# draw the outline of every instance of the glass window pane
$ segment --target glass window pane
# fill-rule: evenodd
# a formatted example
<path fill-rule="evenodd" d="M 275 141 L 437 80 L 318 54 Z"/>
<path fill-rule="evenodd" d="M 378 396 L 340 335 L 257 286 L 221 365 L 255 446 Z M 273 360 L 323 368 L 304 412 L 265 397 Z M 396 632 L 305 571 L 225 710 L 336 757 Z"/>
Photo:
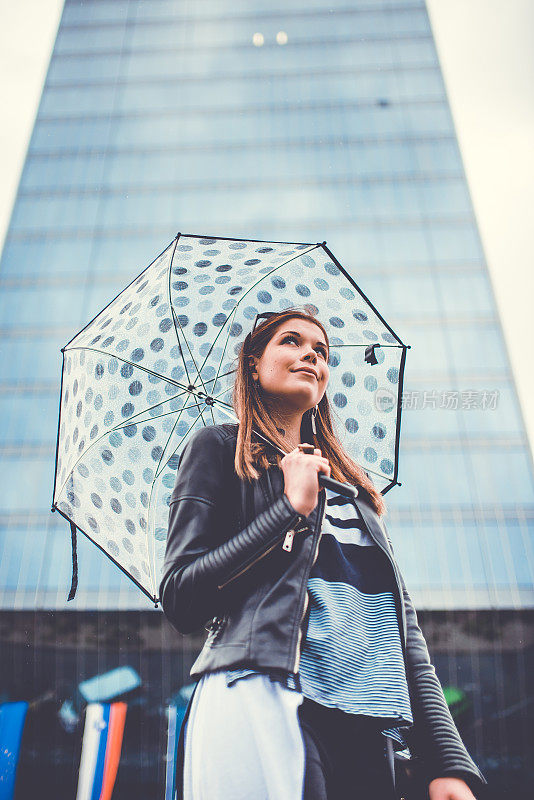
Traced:
<path fill-rule="evenodd" d="M 0 295 L 0 317 L 4 324 L 12 323 L 18 326 L 26 325 L 31 326 L 39 325 L 68 324 L 75 328 L 82 323 L 84 316 L 83 302 L 84 286 L 62 287 L 39 287 L 38 290 L 18 289 L 4 290 Z"/>
<path fill-rule="evenodd" d="M 0 513 L 19 512 L 25 513 L 30 509 L 37 509 L 41 510 L 50 508 L 52 500 L 55 462 L 48 454 L 47 456 L 14 458 L 4 461 L 4 467 L 2 475 L 2 484 L 0 488 Z M 31 491 L 27 488 L 31 486 Z"/>
<path fill-rule="evenodd" d="M 64 238 L 41 235 L 34 239 L 18 239 L 8 235 L 2 258 L 2 269 L 5 276 L 16 277 L 27 275 L 58 274 L 76 272 L 83 275 L 90 265 L 90 257 L 93 246 L 92 240 L 88 238 Z"/>
<path fill-rule="evenodd" d="M 28 443 L 29 447 L 33 445 L 48 444 L 55 447 L 56 442 L 59 407 L 59 386 L 56 394 L 43 395 L 29 394 L 16 396 L 15 402 L 12 394 L 8 397 L 0 396 L 0 412 L 4 423 L 0 431 L 0 445 L 18 446 L 22 453 L 25 447 L 20 442 Z M 54 377 L 56 380 L 60 379 L 61 369 L 59 368 Z"/>

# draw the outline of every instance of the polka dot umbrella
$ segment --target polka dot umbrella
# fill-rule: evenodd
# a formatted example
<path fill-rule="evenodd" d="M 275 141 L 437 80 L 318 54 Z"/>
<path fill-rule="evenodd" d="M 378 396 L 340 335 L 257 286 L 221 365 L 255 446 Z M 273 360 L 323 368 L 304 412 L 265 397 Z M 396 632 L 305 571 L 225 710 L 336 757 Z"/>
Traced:
<path fill-rule="evenodd" d="M 73 552 L 73 579 L 69 599 L 74 597 L 77 582 L 76 531 L 81 530 L 156 603 L 165 550 L 170 500 L 182 445 L 202 425 L 238 422 L 232 406 L 233 375 L 238 351 L 258 312 L 281 310 L 298 305 L 317 315 L 327 330 L 330 344 L 328 393 L 338 433 L 348 453 L 371 475 L 376 487 L 384 493 L 397 483 L 402 383 L 407 344 L 405 346 L 324 244 L 266 242 L 179 234 L 161 254 L 62 349 L 63 363 L 52 511 L 57 510 L 70 522 Z"/>

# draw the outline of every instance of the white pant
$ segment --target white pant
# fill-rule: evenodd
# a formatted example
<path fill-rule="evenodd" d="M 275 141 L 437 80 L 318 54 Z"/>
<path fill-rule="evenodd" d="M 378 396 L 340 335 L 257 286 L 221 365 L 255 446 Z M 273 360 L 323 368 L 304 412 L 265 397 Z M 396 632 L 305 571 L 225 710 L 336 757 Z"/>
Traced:
<path fill-rule="evenodd" d="M 301 693 L 285 688 L 265 675 L 251 675 L 240 679 L 227 687 L 225 671 L 202 675 L 197 686 L 184 732 L 184 800 L 301 800 L 303 793 L 305 761 L 305 749 L 298 716 L 298 706 L 304 701 Z"/>

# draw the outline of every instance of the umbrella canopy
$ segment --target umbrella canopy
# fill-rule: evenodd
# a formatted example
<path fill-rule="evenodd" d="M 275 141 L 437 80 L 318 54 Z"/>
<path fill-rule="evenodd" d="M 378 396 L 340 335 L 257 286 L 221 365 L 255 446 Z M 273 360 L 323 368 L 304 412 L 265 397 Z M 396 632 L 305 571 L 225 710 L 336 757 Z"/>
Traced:
<path fill-rule="evenodd" d="M 278 311 L 298 305 L 315 314 L 326 328 L 330 342 L 328 395 L 338 432 L 349 455 L 371 475 L 376 486 L 384 494 L 397 482 L 402 383 L 407 348 L 324 244 L 266 242 L 179 234 L 161 254 L 62 349 L 63 361 L 55 475 L 52 507 L 70 521 L 74 548 L 76 528 L 82 531 L 110 557 L 156 604 L 166 540 L 170 499 L 182 445 L 199 426 L 238 421 L 232 407 L 233 372 L 241 344 L 259 311 Z"/>

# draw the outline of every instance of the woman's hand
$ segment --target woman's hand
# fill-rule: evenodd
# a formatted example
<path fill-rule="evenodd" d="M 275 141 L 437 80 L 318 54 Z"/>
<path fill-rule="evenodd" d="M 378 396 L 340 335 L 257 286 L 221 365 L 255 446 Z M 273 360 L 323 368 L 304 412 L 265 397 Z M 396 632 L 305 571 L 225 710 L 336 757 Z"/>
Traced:
<path fill-rule="evenodd" d="M 304 516 L 308 516 L 317 504 L 319 488 L 318 473 L 322 472 L 330 477 L 330 467 L 328 459 L 321 456 L 321 449 L 313 448 L 313 453 L 303 453 L 301 444 L 284 456 L 281 460 L 281 466 L 284 477 L 284 492 L 298 513 Z"/>
<path fill-rule="evenodd" d="M 474 796 L 467 784 L 463 780 L 452 777 L 444 777 L 432 780 L 429 785 L 429 794 L 430 800 L 475 800 Z"/>

